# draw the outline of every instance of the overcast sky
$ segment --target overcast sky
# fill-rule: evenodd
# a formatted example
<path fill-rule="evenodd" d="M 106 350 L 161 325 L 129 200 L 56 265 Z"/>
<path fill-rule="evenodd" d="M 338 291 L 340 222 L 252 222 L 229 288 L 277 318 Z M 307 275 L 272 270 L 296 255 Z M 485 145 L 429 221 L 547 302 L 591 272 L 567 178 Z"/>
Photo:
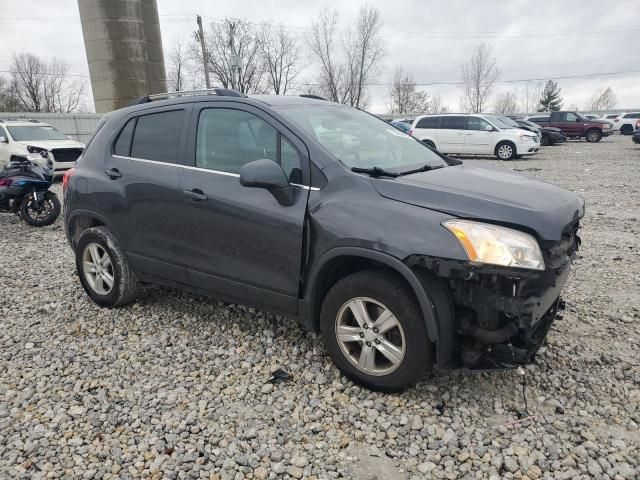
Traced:
<path fill-rule="evenodd" d="M 610 86 L 615 90 L 620 108 L 640 108 L 640 0 L 595 1 L 591 0 L 491 0 L 479 1 L 371 0 L 382 11 L 383 25 L 382 33 L 386 46 L 386 56 L 377 82 L 388 83 L 397 65 L 412 73 L 417 83 L 460 82 L 460 66 L 482 40 L 493 46 L 495 56 L 501 71 L 500 80 L 558 78 L 566 108 L 575 103 L 584 110 L 591 95 L 595 90 Z M 73 74 L 88 75 L 81 28 L 76 0 L 3 0 L 0 21 L 0 70 L 9 70 L 12 54 L 26 51 L 45 57 L 60 56 L 67 61 Z M 227 17 L 243 18 L 253 22 L 280 22 L 302 36 L 320 8 L 326 4 L 339 10 L 343 27 L 355 19 L 360 2 L 341 2 L 285 0 L 235 0 L 231 2 L 191 0 L 158 0 L 161 27 L 165 53 L 176 38 L 188 39 L 195 28 L 195 13 L 201 13 L 205 23 Z M 455 85 L 431 85 L 423 87 L 433 94 L 439 94 L 452 110 L 459 110 L 460 87 Z M 379 113 L 387 110 L 387 87 L 381 86 L 370 89 L 369 109 Z M 493 92 L 521 89 L 524 83 L 498 83 Z M 629 71 L 634 73 L 567 79 L 561 77 Z M 297 80 L 313 82 L 313 69 L 309 66 Z"/>

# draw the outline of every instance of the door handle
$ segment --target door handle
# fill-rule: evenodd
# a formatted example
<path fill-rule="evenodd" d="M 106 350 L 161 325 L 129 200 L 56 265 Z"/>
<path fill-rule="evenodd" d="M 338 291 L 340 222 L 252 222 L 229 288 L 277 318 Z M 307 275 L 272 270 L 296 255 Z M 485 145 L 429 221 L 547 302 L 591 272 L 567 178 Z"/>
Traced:
<path fill-rule="evenodd" d="M 105 170 L 105 174 L 111 178 L 112 179 L 114 179 L 122 177 L 122 173 L 116 168 L 111 168 L 113 169 L 109 169 Z"/>
<path fill-rule="evenodd" d="M 208 199 L 207 195 L 204 194 L 201 190 L 197 189 L 194 189 L 190 190 L 183 190 L 183 193 L 187 196 L 194 202 L 198 202 L 203 201 Z"/>

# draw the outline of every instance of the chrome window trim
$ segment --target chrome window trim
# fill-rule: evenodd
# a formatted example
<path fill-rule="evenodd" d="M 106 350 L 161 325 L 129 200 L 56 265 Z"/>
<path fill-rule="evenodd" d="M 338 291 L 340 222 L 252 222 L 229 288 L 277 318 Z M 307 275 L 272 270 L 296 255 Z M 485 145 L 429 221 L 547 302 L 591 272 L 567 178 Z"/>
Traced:
<path fill-rule="evenodd" d="M 239 174 L 198 167 L 187 166 L 179 164 L 151 160 L 132 157 L 113 154 L 112 156 L 116 158 L 160 165 L 177 167 L 192 170 L 219 175 L 240 178 Z M 317 187 L 311 187 L 295 183 L 291 183 L 292 186 L 311 191 L 318 191 L 321 189 Z"/>

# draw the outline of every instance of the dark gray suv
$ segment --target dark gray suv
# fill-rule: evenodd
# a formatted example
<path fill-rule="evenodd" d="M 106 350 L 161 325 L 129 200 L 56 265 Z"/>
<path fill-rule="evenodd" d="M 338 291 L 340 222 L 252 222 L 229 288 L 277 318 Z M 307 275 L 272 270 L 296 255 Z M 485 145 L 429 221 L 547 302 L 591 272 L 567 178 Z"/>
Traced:
<path fill-rule="evenodd" d="M 560 294 L 579 243 L 577 231 L 585 206 L 579 196 L 548 184 L 504 172 L 472 167 L 442 156 L 372 114 L 318 99 L 288 96 L 247 96 L 222 89 L 145 97 L 129 107 L 107 114 L 78 163 L 64 178 L 66 234 L 75 254 L 80 281 L 90 297 L 101 306 L 118 307 L 134 301 L 140 282 L 159 283 L 289 316 L 322 335 L 327 351 L 343 373 L 360 384 L 386 391 L 405 389 L 433 368 L 493 369 L 531 363 L 561 305 Z"/>

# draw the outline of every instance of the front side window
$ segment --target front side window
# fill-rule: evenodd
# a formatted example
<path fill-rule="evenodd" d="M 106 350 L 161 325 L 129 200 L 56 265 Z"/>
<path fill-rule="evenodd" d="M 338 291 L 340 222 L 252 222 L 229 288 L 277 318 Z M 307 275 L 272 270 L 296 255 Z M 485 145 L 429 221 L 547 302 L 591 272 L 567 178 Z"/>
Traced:
<path fill-rule="evenodd" d="M 179 144 L 180 136 L 184 115 L 184 110 L 175 110 L 143 115 L 138 117 L 131 148 L 131 157 L 170 163 L 178 163 Z"/>
<path fill-rule="evenodd" d="M 468 117 L 467 128 L 469 130 L 486 131 L 490 131 L 494 128 L 487 121 L 481 118 L 477 117 Z"/>
<path fill-rule="evenodd" d="M 443 129 L 447 129 L 464 130 L 466 122 L 466 117 L 458 116 L 446 116 L 442 117 L 441 128 Z"/>
<path fill-rule="evenodd" d="M 238 174 L 242 166 L 250 162 L 261 159 L 270 159 L 281 165 L 287 176 L 293 183 L 299 183 L 301 179 L 301 168 L 300 157 L 297 150 L 272 126 L 254 114 L 239 110 L 216 108 L 202 110 L 199 117 L 196 144 L 196 167 Z"/>
<path fill-rule="evenodd" d="M 275 107 L 278 112 L 304 131 L 313 140 L 333 157 L 347 166 L 365 168 L 377 167 L 387 169 L 400 168 L 417 165 L 447 165 L 442 158 L 414 138 L 400 131 L 379 118 L 354 108 L 329 104 L 312 104 L 284 105 Z"/>
<path fill-rule="evenodd" d="M 33 126 L 15 126 L 7 127 L 13 139 L 18 142 L 25 141 L 38 141 L 61 140 L 67 140 L 67 137 L 61 132 L 51 126 L 45 125 L 35 125 Z"/>
<path fill-rule="evenodd" d="M 576 114 L 572 113 L 567 113 L 566 116 L 565 121 L 571 122 L 575 122 L 579 117 Z"/>

